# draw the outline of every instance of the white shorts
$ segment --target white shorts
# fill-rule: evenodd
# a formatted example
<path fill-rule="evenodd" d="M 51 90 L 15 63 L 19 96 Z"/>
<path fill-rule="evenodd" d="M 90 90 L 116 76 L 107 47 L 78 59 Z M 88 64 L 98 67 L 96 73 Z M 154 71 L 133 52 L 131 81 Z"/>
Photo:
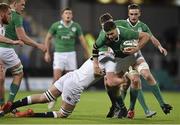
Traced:
<path fill-rule="evenodd" d="M 53 69 L 59 69 L 67 71 L 69 71 L 77 69 L 77 65 L 76 52 L 74 51 L 72 52 L 55 52 L 54 54 Z"/>
<path fill-rule="evenodd" d="M 140 50 L 134 54 L 136 58 L 136 60 L 140 60 L 141 59 L 145 60 Z"/>
<path fill-rule="evenodd" d="M 83 88 L 78 86 L 76 83 L 77 82 L 76 78 L 77 79 L 74 72 L 70 72 L 64 75 L 58 80 L 54 83 L 54 85 L 61 93 L 62 91 L 62 100 L 71 105 L 76 105 L 76 103 L 80 101 L 80 96 L 83 91 Z"/>
<path fill-rule="evenodd" d="M 5 69 L 11 68 L 15 66 L 20 63 L 22 62 L 20 60 L 13 48 L 6 48 L 0 47 L 0 59 L 3 63 L 5 67 Z"/>
<path fill-rule="evenodd" d="M 120 73 L 121 72 L 125 73 L 128 69 L 129 67 L 130 66 L 134 64 L 135 64 L 136 60 L 135 56 L 133 55 L 129 55 L 129 56 L 122 58 L 117 58 L 116 56 L 115 60 L 117 65 L 116 66 L 116 73 Z"/>
<path fill-rule="evenodd" d="M 101 53 L 99 57 L 98 58 L 98 59 L 100 63 L 100 68 L 103 70 L 105 71 L 103 72 L 107 72 L 105 73 L 110 72 L 115 72 L 116 70 L 116 66 L 115 59 L 112 53 Z"/>
<path fill-rule="evenodd" d="M 140 71 L 144 69 L 149 69 L 149 66 L 145 60 L 140 50 L 138 52 L 134 54 L 136 58 L 136 62 L 137 61 L 141 59 L 145 61 L 143 62 L 136 67 L 136 69 L 140 75 Z"/>
<path fill-rule="evenodd" d="M 140 75 L 141 70 L 145 69 L 149 69 L 149 66 L 145 60 L 144 61 L 146 62 L 143 62 L 136 67 L 136 69 Z"/>

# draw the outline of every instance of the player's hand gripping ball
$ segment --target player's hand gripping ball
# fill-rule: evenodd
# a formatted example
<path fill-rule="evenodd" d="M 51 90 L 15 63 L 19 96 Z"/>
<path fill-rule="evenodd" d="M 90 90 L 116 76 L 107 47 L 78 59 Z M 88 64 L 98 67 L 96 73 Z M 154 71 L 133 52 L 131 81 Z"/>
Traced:
<path fill-rule="evenodd" d="M 134 40 L 136 39 L 132 40 L 128 40 L 123 42 L 120 46 L 120 48 L 122 51 L 128 49 L 128 48 L 137 47 L 138 45 L 138 40 Z"/>

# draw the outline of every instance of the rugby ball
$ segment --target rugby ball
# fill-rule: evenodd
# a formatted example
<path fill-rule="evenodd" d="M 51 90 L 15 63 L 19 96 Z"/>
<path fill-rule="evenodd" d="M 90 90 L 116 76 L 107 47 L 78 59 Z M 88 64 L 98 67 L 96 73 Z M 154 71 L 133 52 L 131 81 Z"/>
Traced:
<path fill-rule="evenodd" d="M 120 49 L 123 50 L 126 48 L 135 47 L 137 47 L 138 43 L 138 40 L 134 40 L 136 39 L 132 40 L 129 40 L 125 41 L 120 45 Z"/>

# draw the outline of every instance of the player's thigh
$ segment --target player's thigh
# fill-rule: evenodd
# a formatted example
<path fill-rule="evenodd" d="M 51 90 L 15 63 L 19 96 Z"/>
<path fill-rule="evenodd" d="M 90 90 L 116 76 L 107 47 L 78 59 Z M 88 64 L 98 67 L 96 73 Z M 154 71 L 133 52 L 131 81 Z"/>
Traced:
<path fill-rule="evenodd" d="M 1 59 L 0 62 L 0 80 L 4 80 L 5 76 L 5 67 Z"/>
<path fill-rule="evenodd" d="M 53 65 L 53 69 L 59 69 L 63 71 L 65 68 L 66 58 L 64 54 L 65 53 L 55 52 L 54 54 Z"/>
<path fill-rule="evenodd" d="M 70 114 L 71 116 L 71 114 L 73 111 L 75 107 L 75 105 L 68 104 L 68 103 L 62 100 L 62 104 L 59 112 L 57 112 L 57 117 L 63 118 L 67 118 Z"/>
<path fill-rule="evenodd" d="M 15 67 L 22 62 L 20 60 L 19 58 L 15 52 L 14 49 L 10 48 L 1 48 L 0 51 L 1 49 L 0 53 L 1 51 L 1 56 L 0 57 L 4 64 L 6 69 L 10 68 Z"/>

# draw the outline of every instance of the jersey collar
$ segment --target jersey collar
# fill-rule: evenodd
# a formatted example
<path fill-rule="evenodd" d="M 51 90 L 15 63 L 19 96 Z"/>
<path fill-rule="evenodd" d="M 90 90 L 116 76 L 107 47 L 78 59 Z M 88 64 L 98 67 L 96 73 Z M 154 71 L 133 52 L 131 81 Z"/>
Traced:
<path fill-rule="evenodd" d="M 127 21 L 131 27 L 136 27 L 136 25 L 140 22 L 139 19 L 135 25 L 132 25 L 132 24 L 129 19 L 128 17 Z"/>
<path fill-rule="evenodd" d="M 60 20 L 60 25 L 61 23 L 64 27 L 68 28 L 72 25 L 73 21 L 70 22 L 67 26 L 65 25 L 64 24 L 63 20 Z"/>

